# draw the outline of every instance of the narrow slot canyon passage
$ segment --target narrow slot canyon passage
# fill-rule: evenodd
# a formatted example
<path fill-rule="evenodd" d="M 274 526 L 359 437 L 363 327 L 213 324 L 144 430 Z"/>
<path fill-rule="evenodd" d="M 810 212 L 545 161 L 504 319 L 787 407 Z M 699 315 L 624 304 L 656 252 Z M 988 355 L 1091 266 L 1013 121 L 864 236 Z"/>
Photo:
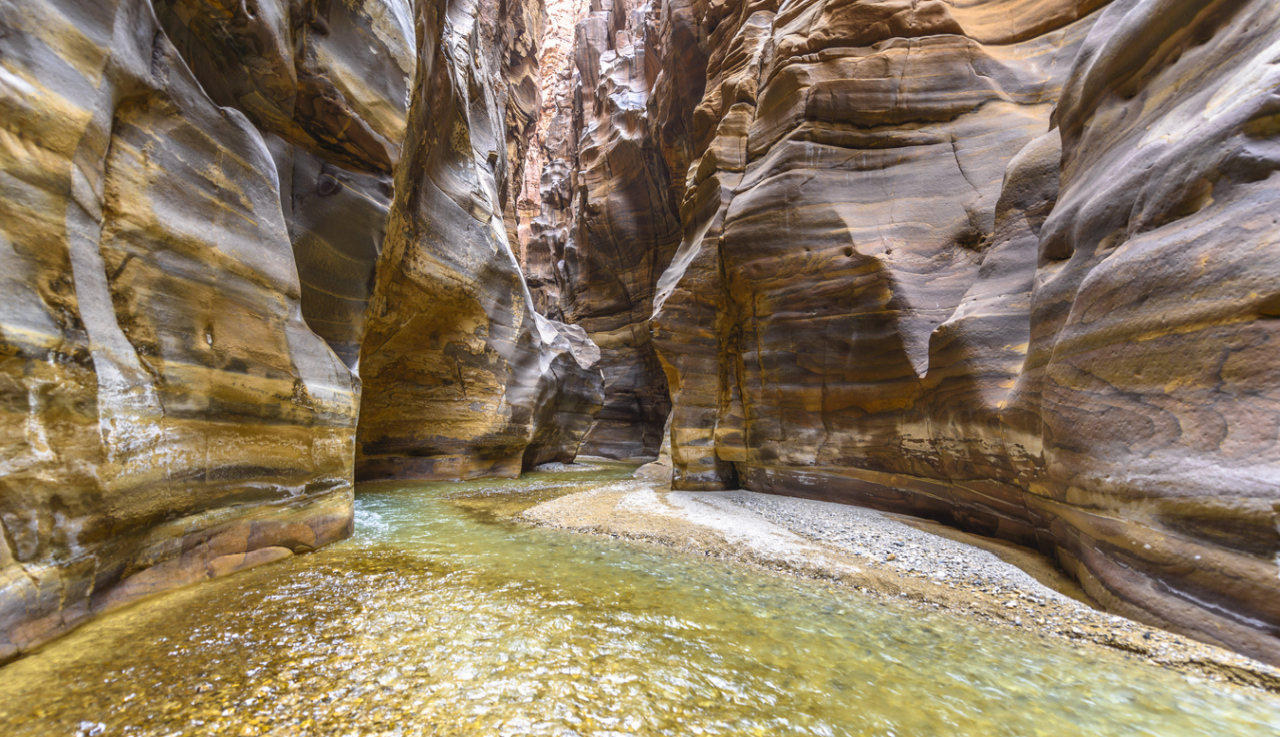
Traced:
<path fill-rule="evenodd" d="M 7 735 L 1161 735 L 1273 735 L 1280 730 L 1280 206 L 1279 14 L 1264 0 L 0 0 L 0 568 L 0 733 Z"/>

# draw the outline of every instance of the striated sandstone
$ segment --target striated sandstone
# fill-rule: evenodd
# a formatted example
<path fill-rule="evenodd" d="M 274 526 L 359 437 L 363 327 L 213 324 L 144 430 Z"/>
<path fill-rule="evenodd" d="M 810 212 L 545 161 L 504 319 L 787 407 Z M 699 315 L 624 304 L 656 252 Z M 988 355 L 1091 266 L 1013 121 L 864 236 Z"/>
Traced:
<path fill-rule="evenodd" d="M 654 298 L 653 338 L 670 383 L 673 485 L 685 489 L 744 488 L 857 503 L 927 516 L 1052 552 L 1106 606 L 1272 662 L 1280 662 L 1278 487 L 1273 267 L 1275 142 L 1272 47 L 1280 29 L 1266 2 L 1194 0 L 1089 2 L 770 2 L 663 4 L 653 135 L 671 172 L 688 172 L 679 193 L 683 240 Z M 705 39 L 702 68 L 691 72 L 691 53 L 676 38 Z"/>
<path fill-rule="evenodd" d="M 95 613 L 191 580 L 223 574 L 340 539 L 350 532 L 355 389 L 349 371 L 305 324 L 276 168 L 262 135 L 240 112 L 211 102 L 162 28 L 150 3 L 133 0 L 91 3 L 52 1 L 39 3 L 0 2 L 0 28 L 4 30 L 3 120 L 0 272 L 7 300 L 0 313 L 0 412 L 0 660 L 8 659 L 77 625 Z"/>
<path fill-rule="evenodd" d="M 303 316 L 312 330 L 325 339 L 348 367 L 355 370 L 374 268 L 384 235 L 392 191 L 392 172 L 405 131 L 409 93 L 416 62 L 412 6 L 409 0 L 296 1 L 262 0 L 232 3 L 221 0 L 166 0 L 155 4 L 164 28 L 189 64 L 200 84 L 215 103 L 240 109 L 264 132 L 277 163 L 285 215 L 301 280 Z"/>
<path fill-rule="evenodd" d="M 155 0 L 156 9 L 165 31 L 190 66 L 203 89 L 216 104 L 242 110 L 257 127 L 277 134 L 333 164 L 358 171 L 391 173 L 404 133 L 407 98 L 405 94 L 414 69 L 414 32 L 410 0 Z"/>
<path fill-rule="evenodd" d="M 1056 114 L 1063 141 L 1061 192 L 1039 235 L 1039 264 L 1031 304 L 1031 333 L 1027 359 L 1012 404 L 1027 414 L 1010 415 L 1011 437 L 1040 451 L 1038 475 L 1029 488 L 1035 505 L 1057 530 L 1063 557 L 1093 591 L 1117 608 L 1137 608 L 1205 639 L 1280 663 L 1280 352 L 1280 249 L 1276 211 L 1280 188 L 1273 174 L 1280 165 L 1280 69 L 1275 66 L 1280 20 L 1272 3 L 1174 0 L 1154 3 L 1114 2 L 1102 15 L 1078 57 Z"/>
<path fill-rule="evenodd" d="M 508 16 L 505 3 L 456 0 L 419 6 L 419 65 L 386 241 L 378 261 L 360 361 L 363 393 L 357 445 L 357 474 L 360 479 L 399 478 L 448 479 L 488 475 L 513 476 L 539 462 L 572 460 L 580 435 L 538 426 L 551 419 L 578 428 L 599 408 L 601 377 L 583 333 L 555 325 L 537 314 L 509 242 L 503 217 L 522 150 L 511 151 L 509 119 L 524 118 L 518 126 L 527 132 L 532 112 L 509 92 L 512 79 L 528 80 L 527 62 L 511 49 L 533 52 L 533 46 L 511 46 L 503 40 L 512 27 L 489 24 Z"/>
<path fill-rule="evenodd" d="M 311 330 L 324 339 L 349 368 L 357 372 L 366 311 L 374 281 L 374 273 L 383 242 L 394 189 L 390 175 L 369 175 L 340 168 L 280 139 L 268 137 L 277 162 L 283 196 L 282 201 L 301 284 L 302 314 Z"/>
<path fill-rule="evenodd" d="M 572 95 L 562 91 L 543 144 L 545 162 L 539 214 L 529 221 L 524 266 L 542 309 L 584 329 L 602 351 L 601 365 L 605 378 L 605 404 L 582 445 L 585 453 L 612 458 L 654 458 L 661 444 L 661 431 L 670 409 L 665 377 L 653 349 L 648 324 L 657 280 L 675 252 L 680 236 L 679 220 L 661 153 L 649 134 L 648 94 L 652 84 L 644 39 L 653 21 L 646 7 L 632 7 L 622 0 L 591 4 L 590 13 L 575 26 L 572 68 L 563 71 L 562 87 L 572 87 Z"/>
<path fill-rule="evenodd" d="M 461 411 L 485 427 L 453 456 L 476 473 L 518 473 L 522 465 L 571 460 L 600 403 L 599 352 L 582 331 L 535 315 L 500 227 L 511 162 L 522 161 L 530 121 L 538 112 L 536 51 L 541 31 L 540 3 L 419 4 L 417 11 L 446 47 L 430 40 L 410 157 L 401 158 L 413 75 L 420 69 L 410 0 L 203 0 L 82 2 L 53 0 L 37 3 L 0 2 L 1 80 L 0 279 L 9 298 L 0 313 L 0 663 L 34 647 L 96 614 L 150 594 L 313 550 L 350 533 L 362 351 L 374 401 L 362 430 L 374 433 L 396 405 L 407 436 L 429 439 L 403 452 L 417 459 L 430 453 L 449 405 L 431 403 L 453 380 L 395 372 L 438 348 L 458 367 L 478 339 L 475 370 L 453 388 L 467 394 Z M 422 203 L 422 184 L 436 179 L 449 205 L 417 210 L 455 260 L 443 293 L 420 290 L 426 245 L 401 226 L 388 254 L 382 249 L 394 198 L 394 170 L 407 183 L 402 212 Z M 416 333 L 401 331 L 387 303 L 407 311 L 448 304 L 468 284 L 475 302 Z M 443 139 L 487 171 L 468 178 L 465 158 L 432 157 L 423 129 L 446 131 Z M 458 345 L 438 338 L 452 330 L 468 331 Z M 406 471 L 382 453 L 382 473 Z M 486 433 L 504 427 L 510 446 Z M 494 316 L 479 335 L 476 314 Z"/>

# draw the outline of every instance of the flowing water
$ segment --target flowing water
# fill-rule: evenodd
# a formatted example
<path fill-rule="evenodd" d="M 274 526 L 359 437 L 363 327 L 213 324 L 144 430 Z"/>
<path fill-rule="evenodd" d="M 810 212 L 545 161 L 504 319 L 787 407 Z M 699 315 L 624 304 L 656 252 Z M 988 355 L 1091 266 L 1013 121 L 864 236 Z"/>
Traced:
<path fill-rule="evenodd" d="M 1073 650 L 1067 644 L 886 604 L 844 590 L 633 544 L 531 527 L 510 521 L 510 514 L 535 501 L 623 477 L 632 469 L 619 466 L 587 473 L 534 474 L 520 480 L 369 486 L 359 492 L 356 537 L 320 552 L 169 594 L 103 617 L 38 653 L 0 670 L 0 733 L 7 735 L 277 734 L 282 735 L 793 735 L 1272 735 L 1280 733 L 1280 698 L 1223 689 L 1114 655 Z"/>

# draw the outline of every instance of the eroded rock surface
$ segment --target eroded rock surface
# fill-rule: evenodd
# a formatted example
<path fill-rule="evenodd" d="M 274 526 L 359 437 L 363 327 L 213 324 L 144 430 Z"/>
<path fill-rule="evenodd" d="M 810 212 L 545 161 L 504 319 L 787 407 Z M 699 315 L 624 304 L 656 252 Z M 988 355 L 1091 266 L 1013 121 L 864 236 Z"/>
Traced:
<path fill-rule="evenodd" d="M 0 219 L 0 267 L 7 301 L 0 312 L 1 395 L 0 450 L 0 661 L 71 629 L 93 614 L 150 593 L 318 547 L 350 533 L 356 393 L 349 371 L 302 320 L 299 285 L 274 162 L 261 134 L 241 112 L 210 101 L 147 3 L 137 0 L 85 2 L 0 3 L 0 28 L 4 30 Z"/>
<path fill-rule="evenodd" d="M 325 339 L 349 368 L 356 369 L 365 310 L 389 211 L 393 168 L 403 139 L 416 56 L 412 4 L 409 0 L 297 1 L 283 0 L 164 0 L 154 3 L 161 23 L 214 103 L 241 110 L 263 131 L 276 159 L 285 214 L 301 280 L 303 316 L 314 331 Z"/>
<path fill-rule="evenodd" d="M 746 488 L 853 502 L 930 517 L 1050 552 L 1107 607 L 1280 663 L 1280 426 L 1276 190 L 1280 21 L 1270 0 L 676 0 L 561 2 L 556 23 L 587 14 L 551 57 L 573 59 L 555 82 L 552 107 L 540 104 L 542 4 L 520 0 L 44 0 L 0 0 L 0 281 L 0 662 L 136 597 L 314 549 L 350 531 L 352 479 L 498 476 L 573 457 L 585 432 L 590 454 L 663 458 L 644 472 L 682 489 Z"/>
<path fill-rule="evenodd" d="M 417 78 L 386 242 L 379 261 L 360 362 L 364 387 L 357 446 L 357 476 L 362 479 L 399 478 L 451 479 L 493 475 L 515 476 L 535 463 L 572 459 L 584 419 L 599 410 L 601 375 L 582 332 L 561 328 L 537 314 L 509 241 L 503 218 L 518 163 L 525 161 L 521 146 L 512 151 L 510 120 L 519 118 L 525 131 L 534 112 L 500 80 L 527 80 L 527 62 L 511 51 L 526 47 L 505 42 L 505 34 L 521 32 L 498 21 L 509 16 L 504 2 L 458 0 L 419 7 L 422 34 Z M 549 418 L 561 418 L 569 431 L 538 427 Z"/>
<path fill-rule="evenodd" d="M 1179 1 L 1151 3 L 1115 2 L 1106 9 L 1078 57 L 1056 115 L 1063 141 L 1061 193 L 1039 236 L 1039 263 L 1031 307 L 1031 344 L 1012 405 L 1039 418 L 1038 427 L 1010 414 L 1011 439 L 1041 452 L 1039 476 L 1028 491 L 1051 525 L 1062 530 L 1064 558 L 1108 603 L 1145 610 L 1199 636 L 1280 663 L 1280 322 L 1280 251 L 1277 247 L 1280 151 L 1280 66 L 1280 18 L 1270 2 Z"/>
<path fill-rule="evenodd" d="M 398 407 L 410 438 L 402 453 L 418 458 L 430 453 L 449 413 L 432 399 L 456 390 L 467 395 L 460 411 L 479 422 L 455 433 L 457 463 L 475 473 L 518 473 L 523 465 L 571 460 L 600 403 L 599 353 L 583 331 L 535 316 L 503 234 L 508 162 L 521 162 L 530 118 L 538 113 L 536 52 L 542 23 L 540 3 L 413 3 L 408 0 L 115 0 L 98 3 L 54 0 L 38 3 L 0 2 L 0 171 L 0 277 L 7 300 L 0 311 L 0 663 L 65 632 L 93 614 L 169 588 L 313 550 L 350 533 L 362 347 L 374 402 L 364 431 Z M 437 35 L 428 44 L 410 159 L 402 158 L 413 74 L 419 71 L 413 13 Z M 437 350 L 457 365 L 479 344 L 467 376 L 414 375 L 396 385 L 396 371 Z M 388 256 L 382 248 L 395 192 L 392 173 L 408 161 L 400 225 Z M 447 205 L 417 211 L 429 225 L 403 214 L 435 177 Z M 405 333 L 395 321 L 425 304 L 440 310 Z M 422 259 L 434 247 L 455 257 L 453 272 L 438 272 Z M 423 130 L 442 131 L 446 151 L 427 152 Z M 414 474 L 413 465 L 384 464 L 379 472 Z M 423 279 L 439 279 L 440 292 L 421 291 Z M 467 333 L 462 343 L 449 345 L 450 331 Z M 382 309 L 368 325 L 368 303 Z"/>
<path fill-rule="evenodd" d="M 258 127 L 277 134 L 335 164 L 355 171 L 391 173 L 404 134 L 407 90 L 415 64 L 412 0 L 156 0 L 155 5 L 164 30 L 190 65 L 203 88 L 216 104 L 241 109 Z"/>
<path fill-rule="evenodd" d="M 613 458 L 654 458 L 661 444 L 661 431 L 670 409 L 666 379 L 654 353 L 648 324 L 658 277 L 667 266 L 680 240 L 679 220 L 662 157 L 650 134 L 649 93 L 653 81 L 644 38 L 656 21 L 649 7 L 618 0 L 592 3 L 588 15 L 576 25 L 571 67 L 563 69 L 555 110 L 542 143 L 544 165 L 539 212 L 528 222 L 524 268 L 542 311 L 584 328 L 601 350 L 605 384 L 605 404 L 584 441 L 583 452 Z"/>
<path fill-rule="evenodd" d="M 269 137 L 277 162 L 283 194 L 282 201 L 301 282 L 302 313 L 309 327 L 327 342 L 349 368 L 357 371 L 366 310 L 374 284 L 374 274 L 385 236 L 394 189 L 391 176 L 364 174 L 340 168 L 278 138 Z"/>
<path fill-rule="evenodd" d="M 1267 3 L 1196 0 L 1088 2 L 664 2 L 654 47 L 660 50 L 651 132 L 671 171 L 686 173 L 680 208 L 684 240 L 659 285 L 651 326 L 674 400 L 670 434 L 674 486 L 686 489 L 745 488 L 858 503 L 932 517 L 1053 552 L 1107 606 L 1273 662 L 1280 662 L 1280 546 L 1275 301 L 1275 191 L 1275 12 Z M 701 54 L 701 98 L 690 106 L 688 79 Z"/>

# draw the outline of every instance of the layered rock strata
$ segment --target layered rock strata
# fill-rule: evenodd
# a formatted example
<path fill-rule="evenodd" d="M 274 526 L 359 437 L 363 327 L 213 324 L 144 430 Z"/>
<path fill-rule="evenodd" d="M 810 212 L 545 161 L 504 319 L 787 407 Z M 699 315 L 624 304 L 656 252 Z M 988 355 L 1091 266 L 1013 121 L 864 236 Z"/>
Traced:
<path fill-rule="evenodd" d="M 356 368 L 366 306 L 389 209 L 393 167 L 398 158 L 407 118 L 408 98 L 416 61 L 412 5 L 408 0 L 319 0 L 227 3 L 220 0 L 165 0 L 154 3 L 165 31 L 186 60 L 203 89 L 216 104 L 240 110 L 263 132 L 276 161 L 283 206 L 301 280 L 303 315 L 311 329 L 324 338 L 349 368 Z"/>
<path fill-rule="evenodd" d="M 511 15 L 506 3 L 458 0 L 419 7 L 420 45 L 415 89 L 385 244 L 378 262 L 360 361 L 363 391 L 357 448 L 357 476 L 362 479 L 398 478 L 453 479 L 492 475 L 515 476 L 535 463 L 573 459 L 581 433 L 599 408 L 601 380 L 596 354 L 581 331 L 538 316 L 512 249 L 503 216 L 518 185 L 517 165 L 525 160 L 520 146 L 509 147 L 515 118 L 526 132 L 534 112 L 500 80 L 526 80 L 527 61 L 514 52 L 534 46 L 511 43 L 505 36 L 519 29 L 491 22 Z"/>
<path fill-rule="evenodd" d="M 1029 496 L 1057 530 L 1064 561 L 1113 606 L 1147 612 L 1190 632 L 1274 663 L 1280 662 L 1280 327 L 1280 229 L 1276 213 L 1280 198 L 1280 97 L 1280 17 L 1271 3 L 1178 0 L 1152 3 L 1116 2 L 1105 10 L 1078 57 L 1056 114 L 1063 142 L 1061 193 L 1040 234 L 1027 361 L 1010 404 L 1039 418 L 1010 417 L 1011 436 L 1040 453 Z"/>
<path fill-rule="evenodd" d="M 363 339 L 365 314 L 374 287 L 374 274 L 383 243 L 394 190 L 390 174 L 365 174 L 340 168 L 278 138 L 267 137 L 275 156 L 284 196 L 282 202 L 301 283 L 302 314 L 309 327 L 327 342 L 348 368 L 358 372 L 360 348 Z"/>
<path fill-rule="evenodd" d="M 357 172 L 390 174 L 398 155 L 405 128 L 406 93 L 414 63 L 414 33 L 410 0 L 155 0 L 156 10 L 167 36 L 190 66 L 204 91 L 215 104 L 240 110 L 259 128 L 279 135 L 334 165 Z"/>
<path fill-rule="evenodd" d="M 599 353 L 580 330 L 536 317 L 501 228 L 507 161 L 521 161 L 530 117 L 538 112 L 535 62 L 542 6 L 521 1 L 484 6 L 392 0 L 16 2 L 0 1 L 0 172 L 0 276 L 7 299 L 0 314 L 0 663 L 104 611 L 158 591 L 312 550 L 350 533 L 362 351 L 375 403 L 362 430 L 377 428 L 387 400 L 421 413 L 405 419 L 425 441 L 403 451 L 420 459 L 437 447 L 437 396 L 461 390 L 470 416 L 501 415 L 453 433 L 477 473 L 518 473 L 523 464 L 571 460 L 600 403 Z M 442 241 L 413 241 L 416 232 L 442 234 L 456 259 L 431 292 L 403 289 L 422 277 L 423 255 Z M 442 350 L 462 373 L 394 384 L 395 367 Z M 408 311 L 453 300 L 463 309 L 439 311 L 406 349 L 388 303 Z M 394 193 L 392 173 L 404 167 L 398 238 L 382 250 Z M 414 73 L 422 73 L 410 146 L 401 157 Z M 425 152 L 423 129 L 440 130 L 455 158 Z M 405 215 L 434 176 L 447 195 Z M 445 45 L 428 38 L 426 62 L 416 49 L 414 13 Z M 463 152 L 489 173 L 468 180 Z M 442 337 L 466 330 L 461 345 Z M 455 231 L 459 211 L 473 219 Z M 481 330 L 477 312 L 495 317 Z M 370 301 L 380 306 L 369 327 Z"/>
<path fill-rule="evenodd" d="M 680 239 L 679 219 L 662 156 L 650 137 L 649 92 L 654 81 L 645 40 L 654 19 L 648 6 L 633 7 L 623 0 L 592 3 L 589 15 L 576 25 L 572 67 L 563 72 L 556 109 L 544 141 L 544 169 L 540 213 L 528 223 L 525 268 L 543 309 L 581 327 L 601 347 L 606 403 L 584 441 L 583 452 L 613 458 L 654 458 L 661 444 L 661 431 L 670 407 L 665 377 L 651 344 L 648 321 L 658 278 L 671 260 Z"/>
<path fill-rule="evenodd" d="M 0 27 L 4 30 L 2 165 L 0 272 L 7 300 L 0 312 L 2 412 L 0 458 L 0 661 L 65 632 L 93 614 L 156 591 L 316 548 L 350 533 L 356 392 L 350 372 L 302 320 L 300 291 L 276 167 L 262 134 L 240 110 L 211 101 L 147 1 L 88 2 L 53 1 L 38 3 L 0 2 Z"/>
<path fill-rule="evenodd" d="M 683 242 L 660 283 L 651 326 L 674 401 L 670 433 L 674 486 L 688 489 L 745 488 L 851 502 L 927 516 L 1052 552 L 1107 607 L 1280 663 L 1280 544 L 1275 303 L 1274 147 L 1276 15 L 1266 2 L 1195 0 L 1087 2 L 765 2 L 670 4 L 662 6 L 652 135 L 672 171 L 687 172 L 681 203 Z M 703 39 L 702 99 L 689 107 L 691 53 L 677 38 Z"/>

